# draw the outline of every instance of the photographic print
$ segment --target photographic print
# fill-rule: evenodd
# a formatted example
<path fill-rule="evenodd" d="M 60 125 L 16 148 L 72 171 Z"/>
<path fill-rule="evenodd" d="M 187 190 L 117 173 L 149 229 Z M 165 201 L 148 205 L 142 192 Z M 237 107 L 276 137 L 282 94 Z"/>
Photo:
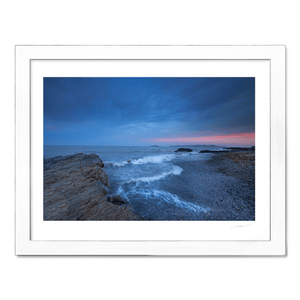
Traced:
<path fill-rule="evenodd" d="M 43 77 L 44 124 L 44 220 L 85 221 L 91 220 L 174 221 L 255 221 L 255 77 L 249 77 L 103 77 Z"/>
<path fill-rule="evenodd" d="M 285 229 L 285 46 L 16 46 L 16 255 L 259 255 L 282 255 L 286 254 Z"/>

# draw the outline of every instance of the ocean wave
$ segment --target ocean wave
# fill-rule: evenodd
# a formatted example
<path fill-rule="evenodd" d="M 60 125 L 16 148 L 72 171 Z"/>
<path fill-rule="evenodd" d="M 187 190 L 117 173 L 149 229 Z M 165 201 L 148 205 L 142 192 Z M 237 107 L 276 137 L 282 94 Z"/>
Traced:
<path fill-rule="evenodd" d="M 138 159 L 132 160 L 130 163 L 137 165 L 149 163 L 161 163 L 165 161 L 170 161 L 174 159 L 175 157 L 175 155 L 173 154 L 165 154 L 163 155 L 153 156 L 149 156 Z"/>
<path fill-rule="evenodd" d="M 157 201 L 163 201 L 176 206 L 183 209 L 187 210 L 193 213 L 205 213 L 209 211 L 211 209 L 204 207 L 191 203 L 181 200 L 178 196 L 162 190 L 134 190 L 129 193 L 134 194 L 139 194 L 143 195 L 146 199 L 147 200 L 153 201 L 153 203 L 157 203 Z"/>
<path fill-rule="evenodd" d="M 162 154 L 164 155 L 151 156 L 147 156 L 142 158 L 136 159 L 130 159 L 122 161 L 114 162 L 104 162 L 105 165 L 110 166 L 121 167 L 129 164 L 138 165 L 146 164 L 148 163 L 157 164 L 161 163 L 165 161 L 169 161 L 173 160 L 176 156 L 173 154 Z"/>
<path fill-rule="evenodd" d="M 130 163 L 127 161 L 121 161 L 119 162 L 112 162 L 111 164 L 114 166 L 119 167 L 124 166 Z"/>
<path fill-rule="evenodd" d="M 146 195 L 146 198 L 150 198 L 152 200 L 157 198 L 174 205 L 181 208 L 186 209 L 195 213 L 204 212 L 208 212 L 210 208 L 205 208 L 198 205 L 180 200 L 178 196 L 165 191 L 159 190 L 155 190 L 153 191 L 149 191 L 151 192 Z"/>
<path fill-rule="evenodd" d="M 182 173 L 183 169 L 178 166 L 174 166 L 172 171 L 168 172 L 165 172 L 161 174 L 153 176 L 145 177 L 141 177 L 134 179 L 131 180 L 125 183 L 141 182 L 145 182 L 148 183 L 160 180 L 168 176 L 173 174 L 174 175 L 179 175 Z"/>
<path fill-rule="evenodd" d="M 199 152 L 195 151 L 191 152 L 190 151 L 189 155 L 199 155 Z"/>

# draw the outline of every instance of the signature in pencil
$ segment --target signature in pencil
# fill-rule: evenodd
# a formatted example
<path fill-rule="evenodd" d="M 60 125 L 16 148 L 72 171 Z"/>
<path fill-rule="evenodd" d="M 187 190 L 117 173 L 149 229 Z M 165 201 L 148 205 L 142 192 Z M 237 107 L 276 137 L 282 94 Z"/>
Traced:
<path fill-rule="evenodd" d="M 231 228 L 238 228 L 243 227 L 252 226 L 252 224 L 249 224 L 245 225 L 239 225 L 231 226 Z"/>

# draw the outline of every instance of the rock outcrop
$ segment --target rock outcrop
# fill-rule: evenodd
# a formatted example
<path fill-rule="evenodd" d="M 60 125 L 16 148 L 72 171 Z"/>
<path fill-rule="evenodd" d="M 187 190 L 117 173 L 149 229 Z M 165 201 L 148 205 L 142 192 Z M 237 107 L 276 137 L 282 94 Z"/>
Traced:
<path fill-rule="evenodd" d="M 223 149 L 225 150 L 214 151 L 216 150 L 202 150 L 198 153 L 212 153 L 217 154 L 224 153 L 241 152 L 247 151 L 245 152 L 255 151 L 255 146 L 254 146 L 250 148 L 242 147 L 228 147 Z"/>
<path fill-rule="evenodd" d="M 226 149 L 230 149 L 234 151 L 251 151 L 255 150 L 255 146 L 251 147 L 252 148 L 248 147 L 229 147 Z"/>
<path fill-rule="evenodd" d="M 104 165 L 103 161 L 95 154 L 87 155 L 81 154 L 44 159 L 44 220 L 139 220 L 141 219 L 131 208 L 126 200 L 122 200 L 120 195 L 111 196 L 107 196 L 110 186 L 108 176 L 103 169 Z"/>
<path fill-rule="evenodd" d="M 179 148 L 175 151 L 173 152 L 193 152 L 193 150 L 189 148 Z"/>
<path fill-rule="evenodd" d="M 218 153 L 216 154 L 221 153 L 227 153 L 231 151 L 226 150 L 215 151 L 213 150 L 202 150 L 198 153 Z"/>

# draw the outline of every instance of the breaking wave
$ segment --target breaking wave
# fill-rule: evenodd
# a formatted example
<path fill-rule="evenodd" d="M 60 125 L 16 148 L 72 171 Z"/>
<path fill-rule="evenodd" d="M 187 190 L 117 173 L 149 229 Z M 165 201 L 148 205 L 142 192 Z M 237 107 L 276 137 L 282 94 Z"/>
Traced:
<path fill-rule="evenodd" d="M 144 182 L 149 183 L 155 181 L 160 180 L 168 176 L 173 174 L 174 175 L 179 175 L 182 173 L 183 169 L 178 166 L 174 166 L 172 171 L 168 172 L 165 172 L 161 174 L 153 176 L 146 177 L 142 177 L 130 180 L 131 181 L 125 182 L 127 183 L 140 182 Z"/>
<path fill-rule="evenodd" d="M 204 207 L 191 203 L 179 199 L 178 195 L 174 195 L 166 191 L 160 190 L 132 190 L 132 191 L 128 193 L 135 194 L 140 194 L 144 196 L 146 200 L 149 200 L 155 202 L 160 202 L 158 201 L 166 202 L 169 204 L 171 204 L 183 209 L 187 210 L 193 213 L 205 213 L 209 211 L 211 209 Z"/>
<path fill-rule="evenodd" d="M 161 163 L 165 161 L 170 161 L 175 158 L 175 155 L 171 154 L 164 154 L 166 155 L 150 156 L 144 157 L 139 159 L 133 160 L 130 163 L 137 165 L 149 163 Z"/>
<path fill-rule="evenodd" d="M 158 164 L 166 161 L 170 161 L 174 159 L 176 156 L 173 154 L 163 154 L 165 155 L 151 156 L 147 156 L 142 158 L 130 160 L 130 159 L 122 161 L 114 162 L 103 162 L 107 165 L 115 166 L 117 167 L 121 167 L 130 164 L 137 165 L 148 164 L 146 163 Z"/>
<path fill-rule="evenodd" d="M 108 165 L 118 167 L 124 166 L 130 163 L 127 161 L 121 161 L 119 162 L 106 162 L 103 164 Z"/>

